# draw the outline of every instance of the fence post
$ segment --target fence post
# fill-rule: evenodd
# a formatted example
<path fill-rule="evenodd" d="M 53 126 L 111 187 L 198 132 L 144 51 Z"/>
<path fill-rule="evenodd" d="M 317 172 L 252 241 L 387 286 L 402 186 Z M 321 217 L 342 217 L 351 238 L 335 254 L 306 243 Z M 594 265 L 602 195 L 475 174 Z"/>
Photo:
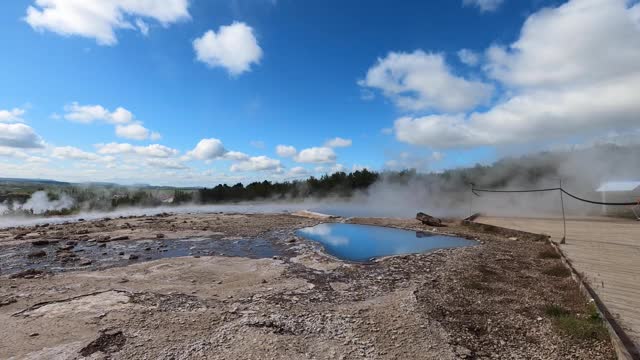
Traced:
<path fill-rule="evenodd" d="M 563 236 L 560 242 L 560 244 L 565 244 L 566 242 L 566 221 L 564 204 L 563 197 L 562 178 L 559 178 L 560 190 L 561 207 L 562 211 L 563 221 Z"/>

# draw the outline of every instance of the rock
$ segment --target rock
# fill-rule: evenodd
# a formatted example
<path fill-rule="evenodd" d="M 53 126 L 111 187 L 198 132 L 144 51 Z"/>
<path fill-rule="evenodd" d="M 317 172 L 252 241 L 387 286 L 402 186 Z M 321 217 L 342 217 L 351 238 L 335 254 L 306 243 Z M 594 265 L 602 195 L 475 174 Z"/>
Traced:
<path fill-rule="evenodd" d="M 445 226 L 440 219 L 421 212 L 417 212 L 416 219 L 420 221 L 424 224 L 426 225 L 440 227 Z"/>
<path fill-rule="evenodd" d="M 29 336 L 31 337 L 35 337 L 39 336 L 39 333 L 35 332 L 34 333 L 30 333 Z"/>
<path fill-rule="evenodd" d="M 50 244 L 51 243 L 47 240 L 41 239 L 39 240 L 35 240 L 31 242 L 31 245 L 34 246 L 45 246 Z"/>
<path fill-rule="evenodd" d="M 139 258 L 139 255 L 133 254 L 127 254 L 129 255 L 125 255 L 124 258 L 126 260 L 135 260 Z"/>
<path fill-rule="evenodd" d="M 464 358 L 467 358 L 472 356 L 472 351 L 469 349 L 463 346 L 459 346 L 459 345 L 455 347 L 455 353 L 460 356 Z"/>
<path fill-rule="evenodd" d="M 33 278 L 36 276 L 44 274 L 44 271 L 40 270 L 32 269 L 27 269 L 29 270 L 22 271 L 18 273 L 13 274 L 9 276 L 10 279 L 21 278 L 26 278 L 28 279 Z"/>
<path fill-rule="evenodd" d="M 40 250 L 38 251 L 34 251 L 28 254 L 27 257 L 30 258 L 35 258 L 46 257 L 47 255 L 47 254 L 44 250 Z"/>
<path fill-rule="evenodd" d="M 102 243 L 113 241 L 112 240 L 112 239 L 105 235 L 104 236 L 100 236 L 94 240 L 97 242 Z"/>
<path fill-rule="evenodd" d="M 14 298 L 10 297 L 11 298 L 0 299 L 0 307 L 5 306 L 16 302 L 18 301 Z"/>
<path fill-rule="evenodd" d="M 115 241 L 128 240 L 129 238 L 129 236 L 123 235 L 124 236 L 119 236 L 111 238 L 109 241 Z"/>
<path fill-rule="evenodd" d="M 161 233 L 157 233 L 159 234 L 156 234 L 156 238 L 160 239 L 165 238 L 165 235 Z"/>
<path fill-rule="evenodd" d="M 87 266 L 92 264 L 92 261 L 88 259 L 84 259 L 77 265 L 82 266 Z"/>

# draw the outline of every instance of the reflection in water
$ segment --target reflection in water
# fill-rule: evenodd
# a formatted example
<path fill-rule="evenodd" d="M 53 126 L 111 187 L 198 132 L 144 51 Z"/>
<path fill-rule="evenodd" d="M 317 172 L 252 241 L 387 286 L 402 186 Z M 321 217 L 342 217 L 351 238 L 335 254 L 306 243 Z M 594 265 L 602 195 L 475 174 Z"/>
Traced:
<path fill-rule="evenodd" d="M 327 252 L 339 258 L 351 261 L 364 262 L 377 257 L 393 255 L 424 252 L 437 249 L 475 245 L 476 242 L 456 237 L 438 235 L 422 232 L 417 232 L 374 226 L 350 224 L 336 223 L 332 224 L 322 224 L 312 227 L 297 230 L 298 235 L 323 244 Z"/>

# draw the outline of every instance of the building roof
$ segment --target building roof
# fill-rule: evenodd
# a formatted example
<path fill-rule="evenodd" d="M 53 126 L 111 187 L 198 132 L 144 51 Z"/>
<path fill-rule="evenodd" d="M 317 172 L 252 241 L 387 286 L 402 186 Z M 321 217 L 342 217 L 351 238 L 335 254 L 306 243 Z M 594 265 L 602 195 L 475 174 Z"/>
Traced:
<path fill-rule="evenodd" d="M 600 185 L 596 190 L 598 192 L 624 192 L 633 191 L 640 188 L 640 181 L 611 181 L 609 182 L 605 182 Z"/>

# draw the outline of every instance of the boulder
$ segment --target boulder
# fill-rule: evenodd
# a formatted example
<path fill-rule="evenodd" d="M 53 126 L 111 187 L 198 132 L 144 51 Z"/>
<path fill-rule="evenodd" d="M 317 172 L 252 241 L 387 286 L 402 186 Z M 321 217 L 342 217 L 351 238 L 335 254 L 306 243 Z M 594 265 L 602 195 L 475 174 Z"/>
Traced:
<path fill-rule="evenodd" d="M 423 224 L 431 226 L 441 227 L 446 226 L 440 219 L 421 212 L 417 212 L 416 219 L 422 222 Z"/>

